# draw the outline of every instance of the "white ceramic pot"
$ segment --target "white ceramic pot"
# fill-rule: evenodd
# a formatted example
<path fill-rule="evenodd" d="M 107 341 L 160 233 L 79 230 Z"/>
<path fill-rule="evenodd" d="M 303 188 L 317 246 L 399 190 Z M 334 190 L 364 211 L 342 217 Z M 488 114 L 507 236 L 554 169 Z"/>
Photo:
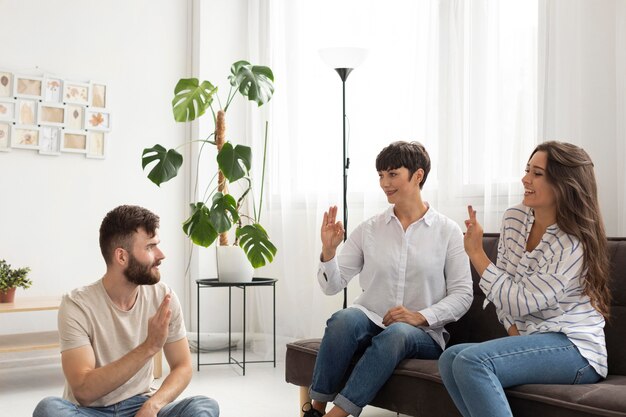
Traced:
<path fill-rule="evenodd" d="M 217 264 L 218 280 L 221 282 L 251 282 L 253 277 L 254 270 L 243 250 L 238 246 L 231 245 L 227 246 L 221 246 L 217 245 Z"/>

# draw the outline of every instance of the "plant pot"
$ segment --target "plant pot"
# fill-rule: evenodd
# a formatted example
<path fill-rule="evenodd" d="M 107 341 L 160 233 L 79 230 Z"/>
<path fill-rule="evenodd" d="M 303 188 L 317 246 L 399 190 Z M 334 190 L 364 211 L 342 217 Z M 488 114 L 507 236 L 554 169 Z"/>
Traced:
<path fill-rule="evenodd" d="M 217 246 L 217 264 L 218 280 L 221 282 L 251 282 L 254 274 L 254 269 L 247 258 L 246 253 L 238 246 L 231 245 L 233 246 Z"/>
<path fill-rule="evenodd" d="M 16 287 L 8 289 L 5 293 L 0 291 L 0 303 L 13 303 L 15 297 Z"/>

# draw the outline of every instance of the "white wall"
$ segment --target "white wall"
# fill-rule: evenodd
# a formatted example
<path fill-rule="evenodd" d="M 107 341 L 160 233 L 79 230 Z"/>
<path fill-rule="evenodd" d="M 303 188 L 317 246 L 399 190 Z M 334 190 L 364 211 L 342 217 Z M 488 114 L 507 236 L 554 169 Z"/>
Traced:
<path fill-rule="evenodd" d="M 187 286 L 184 277 L 186 240 L 181 230 L 186 208 L 184 176 L 158 187 L 148 181 L 142 170 L 140 161 L 142 149 L 160 143 L 167 147 L 177 146 L 184 141 L 185 127 L 174 122 L 170 106 L 174 85 L 188 71 L 188 0 L 113 0 L 109 1 L 63 0 L 56 1 L 22 0 L 18 1 L 0 0 L 0 68 L 25 74 L 40 74 L 45 72 L 80 81 L 99 80 L 107 83 L 113 129 L 107 138 L 111 143 L 105 160 L 86 159 L 83 155 L 42 156 L 33 151 L 17 149 L 9 153 L 0 153 L 0 256 L 15 266 L 30 266 L 33 285 L 27 292 L 19 290 L 16 296 L 59 294 L 99 279 L 106 270 L 98 247 L 98 229 L 103 216 L 111 209 L 120 204 L 139 204 L 161 215 L 161 246 L 167 257 L 162 266 L 162 279 L 176 291 L 185 303 Z M 0 317 L 0 332 L 5 333 L 41 328 L 43 322 L 52 327 L 56 325 L 54 313 L 32 313 L 32 317 L 15 315 Z"/>

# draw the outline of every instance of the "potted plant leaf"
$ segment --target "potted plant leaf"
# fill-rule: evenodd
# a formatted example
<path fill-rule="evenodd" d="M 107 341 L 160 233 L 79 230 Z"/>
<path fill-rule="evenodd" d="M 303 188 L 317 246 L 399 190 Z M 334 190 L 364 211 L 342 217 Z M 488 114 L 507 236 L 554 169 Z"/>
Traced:
<path fill-rule="evenodd" d="M 267 122 L 265 126 L 265 136 L 259 209 L 252 203 L 253 215 L 245 213 L 242 205 L 252 189 L 252 180 L 250 176 L 253 152 L 249 146 L 234 144 L 226 140 L 226 114 L 233 100 L 238 94 L 261 107 L 271 99 L 274 91 L 274 78 L 270 67 L 253 65 L 246 61 L 238 61 L 232 64 L 228 78 L 230 86 L 226 100 L 222 102 L 218 96 L 218 87 L 208 81 L 199 82 L 196 78 L 180 79 L 175 87 L 172 105 L 175 121 L 186 122 L 195 120 L 210 110 L 214 128 L 206 139 L 202 139 L 201 154 L 206 145 L 216 146 L 217 182 L 209 181 L 205 199 L 190 204 L 191 212 L 189 217 L 183 224 L 183 232 L 198 246 L 208 247 L 219 238 L 218 255 L 218 276 L 220 280 L 229 281 L 251 280 L 254 269 L 272 262 L 277 250 L 260 222 L 265 165 L 265 152 L 267 145 Z M 183 156 L 174 149 L 168 149 L 158 144 L 142 151 L 142 168 L 155 162 L 147 176 L 157 186 L 175 177 L 183 163 Z M 243 190 L 237 198 L 229 193 L 229 185 L 236 182 L 244 183 Z M 229 272 L 231 267 L 247 267 L 248 278 L 239 277 L 243 272 Z M 229 245 L 227 232 L 236 227 L 233 248 Z M 227 253 L 235 253 L 234 260 Z M 242 256 L 245 261 L 238 260 L 236 256 Z"/>
<path fill-rule="evenodd" d="M 32 281 L 26 277 L 30 271 L 30 268 L 26 267 L 22 268 L 12 269 L 11 265 L 7 263 L 3 258 L 0 262 L 0 303 L 10 303 L 14 302 L 16 288 L 20 287 L 26 289 L 27 289 L 32 285 Z"/>

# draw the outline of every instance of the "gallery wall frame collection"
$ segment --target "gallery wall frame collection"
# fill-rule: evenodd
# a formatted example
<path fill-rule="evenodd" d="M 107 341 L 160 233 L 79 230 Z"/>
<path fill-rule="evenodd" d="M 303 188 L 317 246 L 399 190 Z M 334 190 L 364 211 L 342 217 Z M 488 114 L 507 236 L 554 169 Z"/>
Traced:
<path fill-rule="evenodd" d="M 42 155 L 60 155 L 64 153 L 84 154 L 88 158 L 105 159 L 108 141 L 107 134 L 111 129 L 111 114 L 107 107 L 107 83 L 94 81 L 88 82 L 78 82 L 46 74 L 40 76 L 24 75 L 0 69 L 0 151 L 8 152 L 13 149 L 25 149 L 36 150 Z"/>

